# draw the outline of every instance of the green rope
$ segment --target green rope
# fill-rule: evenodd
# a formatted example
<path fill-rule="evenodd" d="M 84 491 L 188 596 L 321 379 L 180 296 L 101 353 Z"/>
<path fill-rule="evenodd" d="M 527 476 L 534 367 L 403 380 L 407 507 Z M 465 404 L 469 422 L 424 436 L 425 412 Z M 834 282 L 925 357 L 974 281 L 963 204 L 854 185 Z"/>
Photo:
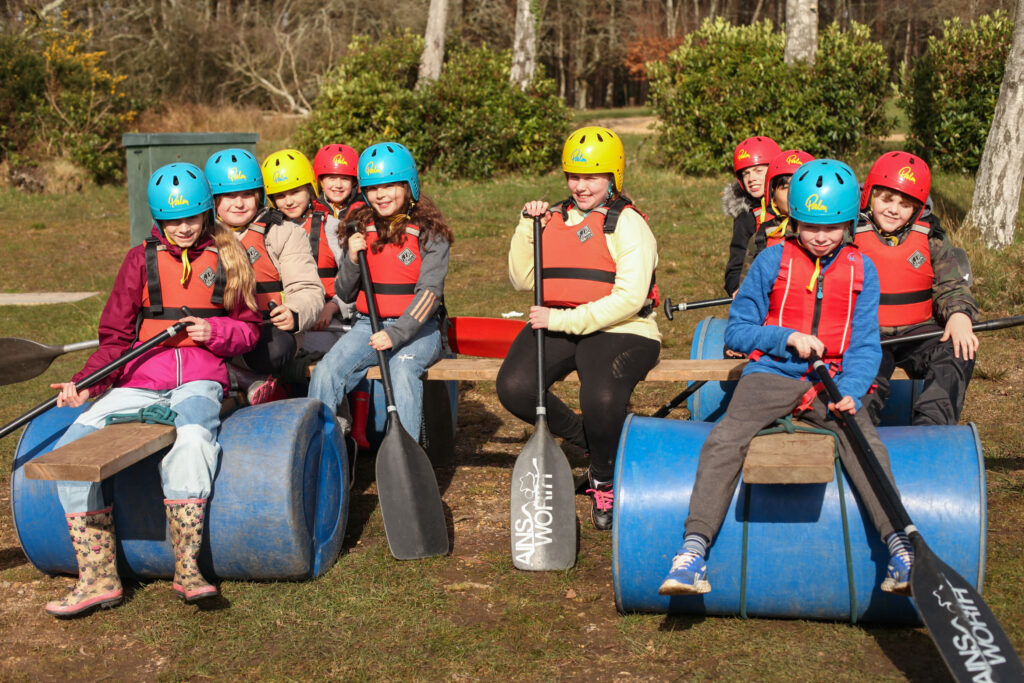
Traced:
<path fill-rule="evenodd" d="M 830 430 L 794 424 L 791 415 L 777 419 L 774 426 L 761 430 L 758 435 L 764 435 L 784 432 L 789 434 L 798 433 L 823 434 L 832 437 L 834 444 L 834 465 L 839 497 L 847 573 L 851 624 L 857 624 L 857 599 L 845 496 L 845 490 L 838 446 L 838 435 Z M 740 617 L 746 619 L 746 598 L 749 530 L 750 486 L 744 483 L 744 501 L 742 515 L 743 524 L 741 554 L 740 599 Z"/>
<path fill-rule="evenodd" d="M 105 418 L 105 425 L 139 422 L 139 423 L 162 424 L 174 426 L 177 413 L 168 406 L 159 404 L 154 404 L 132 412 L 112 414 Z"/>

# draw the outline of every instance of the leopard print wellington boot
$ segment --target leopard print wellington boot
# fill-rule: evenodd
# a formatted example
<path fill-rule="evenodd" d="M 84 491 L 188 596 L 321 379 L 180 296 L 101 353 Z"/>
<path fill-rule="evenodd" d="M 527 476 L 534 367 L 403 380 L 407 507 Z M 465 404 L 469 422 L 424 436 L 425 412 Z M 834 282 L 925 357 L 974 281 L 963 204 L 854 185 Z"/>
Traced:
<path fill-rule="evenodd" d="M 173 590 L 187 603 L 191 603 L 218 595 L 218 589 L 204 579 L 196 561 L 201 547 L 207 499 L 168 500 L 164 500 L 169 527 L 170 537 L 175 552 L 175 571 L 173 581 Z"/>
<path fill-rule="evenodd" d="M 121 603 L 123 596 L 122 586 L 117 573 L 116 560 L 116 546 L 112 510 L 111 506 L 101 510 L 82 513 L 67 514 L 66 518 L 79 569 L 78 581 L 70 593 L 60 600 L 48 602 L 44 608 L 47 613 L 59 618 L 75 616 L 97 608 L 111 607 Z"/>

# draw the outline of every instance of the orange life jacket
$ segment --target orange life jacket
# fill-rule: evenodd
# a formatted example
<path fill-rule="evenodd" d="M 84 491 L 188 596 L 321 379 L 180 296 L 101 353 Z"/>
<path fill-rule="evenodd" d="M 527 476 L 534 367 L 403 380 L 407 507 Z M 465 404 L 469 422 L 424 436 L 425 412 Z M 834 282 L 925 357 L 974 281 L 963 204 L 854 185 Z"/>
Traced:
<path fill-rule="evenodd" d="M 375 226 L 371 225 L 366 228 L 367 261 L 374 284 L 378 314 L 383 318 L 401 316 L 411 303 L 415 294 L 415 285 L 419 278 L 422 261 L 419 243 L 420 230 L 416 226 L 406 225 L 403 240 L 397 244 L 389 243 L 380 251 L 375 253 L 372 247 L 379 240 Z M 364 291 L 359 291 L 356 303 L 356 309 L 365 315 L 369 312 Z"/>
<path fill-rule="evenodd" d="M 631 209 L 647 219 L 626 196 L 620 196 L 614 203 L 591 210 L 581 223 L 570 226 L 566 224 L 569 199 L 552 207 L 550 217 L 542 233 L 542 269 L 543 299 L 546 306 L 571 308 L 603 298 L 612 292 L 618 268 L 608 249 L 606 235 L 614 233 L 619 217 L 624 210 Z M 655 274 L 652 273 L 648 299 L 638 315 L 646 317 L 659 302 Z"/>
<path fill-rule="evenodd" d="M 170 324 L 187 315 L 181 308 L 187 305 L 194 316 L 203 318 L 228 315 L 222 303 L 226 279 L 216 247 L 208 246 L 196 257 L 191 259 L 191 274 L 185 284 L 181 284 L 182 261 L 169 253 L 166 246 L 152 236 L 145 241 L 146 285 L 142 293 L 142 303 L 137 338 L 141 343 L 163 332 Z M 162 344 L 169 347 L 197 346 L 186 333 L 182 332 Z"/>
<path fill-rule="evenodd" d="M 841 365 L 842 356 L 849 346 L 852 318 L 858 294 L 863 290 L 864 273 L 863 257 L 857 249 L 847 245 L 842 247 L 828 268 L 824 268 L 815 276 L 816 259 L 799 245 L 795 238 L 785 241 L 778 274 L 769 296 L 769 310 L 763 324 L 781 326 L 817 336 L 825 345 L 824 361 L 831 366 Z M 755 360 L 764 354 L 755 352 L 750 357 Z"/>
<path fill-rule="evenodd" d="M 892 246 L 884 242 L 871 225 L 864 225 L 856 229 L 855 243 L 864 255 L 872 260 L 878 271 L 880 287 L 880 302 L 878 316 L 880 325 L 889 327 L 917 324 L 931 319 L 933 315 L 932 291 L 934 275 L 931 259 L 929 241 L 930 228 L 927 224 L 915 223 L 902 243 Z"/>
<path fill-rule="evenodd" d="M 312 254 L 317 266 L 317 271 L 325 290 L 327 300 L 335 296 L 335 280 L 338 270 L 337 262 L 328 242 L 324 226 L 326 215 L 325 211 L 316 208 L 320 202 L 314 202 L 314 210 L 305 220 L 301 227 L 309 237 L 309 241 Z"/>
<path fill-rule="evenodd" d="M 240 241 L 245 250 L 256 276 L 256 295 L 258 306 L 265 319 L 269 319 L 269 303 L 273 302 L 278 305 L 282 304 L 283 299 L 282 295 L 284 288 L 279 271 L 270 258 L 265 242 L 267 233 L 273 228 L 254 221 L 248 228 Z"/>

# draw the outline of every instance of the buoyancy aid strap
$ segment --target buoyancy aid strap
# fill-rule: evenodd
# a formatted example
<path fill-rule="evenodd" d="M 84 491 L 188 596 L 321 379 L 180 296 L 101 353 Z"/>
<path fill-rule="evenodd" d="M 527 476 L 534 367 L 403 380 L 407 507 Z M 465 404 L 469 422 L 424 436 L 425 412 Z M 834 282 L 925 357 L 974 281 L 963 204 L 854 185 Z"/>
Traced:
<path fill-rule="evenodd" d="M 614 233 L 620 216 L 623 210 L 634 203 L 629 198 L 624 195 L 620 194 L 616 200 L 607 207 L 603 229 L 604 234 L 610 234 Z"/>
<path fill-rule="evenodd" d="M 188 315 L 192 315 L 199 318 L 206 318 L 224 316 L 226 311 L 222 308 L 195 308 L 189 307 L 189 313 L 187 313 L 181 308 L 167 308 L 161 307 L 159 312 L 154 311 L 153 306 L 140 308 L 140 316 L 145 319 L 166 320 L 177 320 Z"/>
<path fill-rule="evenodd" d="M 542 271 L 542 279 L 579 279 L 614 284 L 616 273 L 597 269 L 568 267 L 550 268 L 544 267 Z"/>
<path fill-rule="evenodd" d="M 274 281 L 257 282 L 256 287 L 256 294 L 264 294 L 275 293 L 284 291 L 284 284 L 279 280 Z"/>
<path fill-rule="evenodd" d="M 905 305 L 921 303 L 931 300 L 933 292 L 929 289 L 899 293 L 884 293 L 880 294 L 879 305 Z"/>
<path fill-rule="evenodd" d="M 324 217 L 324 213 L 320 211 L 314 211 L 311 216 L 311 222 L 309 236 L 310 245 L 314 262 L 318 262 L 319 255 L 320 237 Z M 318 271 L 321 276 L 325 274 Z"/>
<path fill-rule="evenodd" d="M 415 283 L 398 284 L 380 283 L 374 283 L 374 289 L 376 294 L 389 295 L 407 295 L 415 293 Z"/>
<path fill-rule="evenodd" d="M 153 313 L 152 317 L 158 317 L 163 311 L 159 272 L 159 268 L 157 256 L 157 247 L 160 241 L 155 238 L 151 237 L 146 239 L 145 244 L 145 258 L 147 285 L 149 292 L 150 305 L 147 309 Z"/>
<path fill-rule="evenodd" d="M 224 269 L 223 263 L 219 256 L 218 251 L 217 266 L 214 285 L 211 297 L 211 303 L 217 306 L 222 306 L 224 299 L 224 292 L 226 285 L 226 273 Z M 216 252 L 216 248 L 212 249 Z"/>

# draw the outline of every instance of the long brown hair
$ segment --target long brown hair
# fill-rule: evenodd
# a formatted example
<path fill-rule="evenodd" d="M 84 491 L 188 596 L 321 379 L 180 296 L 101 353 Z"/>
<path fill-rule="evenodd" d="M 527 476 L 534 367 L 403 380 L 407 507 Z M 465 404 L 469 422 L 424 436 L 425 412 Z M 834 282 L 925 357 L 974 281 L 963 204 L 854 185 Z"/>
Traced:
<path fill-rule="evenodd" d="M 217 249 L 226 277 L 224 296 L 224 306 L 229 311 L 234 310 L 240 299 L 253 312 L 259 311 L 255 296 L 256 282 L 255 274 L 248 257 L 239 240 L 231 229 L 213 217 L 213 212 L 209 212 L 206 222 L 206 228 L 210 234 Z"/>
<path fill-rule="evenodd" d="M 375 253 L 379 253 L 387 244 L 399 244 L 404 240 L 405 228 L 409 223 L 420 229 L 420 239 L 426 241 L 439 236 L 450 244 L 454 242 L 454 236 L 439 209 L 430 198 L 421 193 L 419 201 L 413 202 L 407 193 L 407 197 L 406 201 L 399 213 L 405 216 L 395 221 L 393 217 L 382 217 L 377 215 L 372 206 L 368 203 L 356 210 L 349 221 L 339 226 L 339 242 L 343 248 L 347 250 L 348 236 L 355 230 L 365 233 L 368 226 L 373 224 L 377 232 L 377 239 L 372 248 Z"/>

